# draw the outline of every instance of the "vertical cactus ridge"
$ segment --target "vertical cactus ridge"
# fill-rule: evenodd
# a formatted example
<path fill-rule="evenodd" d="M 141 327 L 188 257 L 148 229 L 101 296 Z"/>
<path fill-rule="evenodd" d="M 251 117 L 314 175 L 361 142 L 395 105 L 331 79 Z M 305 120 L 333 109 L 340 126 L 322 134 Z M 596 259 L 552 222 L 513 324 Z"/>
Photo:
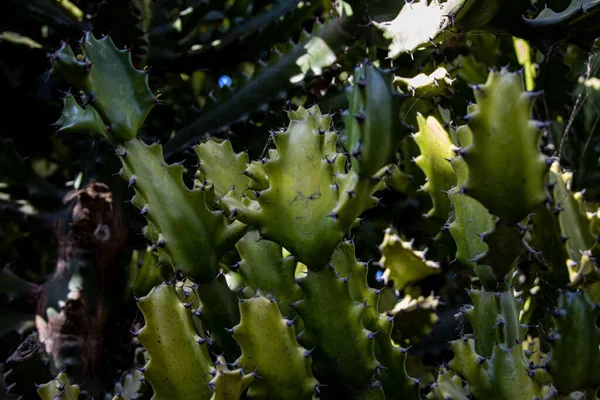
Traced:
<path fill-rule="evenodd" d="M 309 270 L 304 278 L 299 279 L 298 283 L 304 295 L 303 299 L 295 303 L 295 307 L 304 322 L 304 330 L 298 334 L 298 341 L 305 347 L 312 350 L 313 360 L 313 370 L 317 378 L 323 382 L 338 381 L 347 386 L 350 392 L 366 390 L 373 382 L 375 371 L 380 365 L 374 355 L 374 340 L 377 335 L 364 327 L 363 322 L 364 314 L 368 308 L 362 303 L 353 299 L 350 293 L 349 280 L 335 272 L 335 266 L 331 265 L 318 271 Z M 344 331 L 344 336 L 338 333 Z"/>
<path fill-rule="evenodd" d="M 281 246 L 274 242 L 262 239 L 256 230 L 251 230 L 235 245 L 241 259 L 236 268 L 249 288 L 271 294 L 276 300 L 283 315 L 291 319 L 298 313 L 289 305 L 301 299 L 302 295 L 300 289 L 295 281 L 296 260 L 292 256 L 284 257 Z M 296 328 L 301 327 L 296 322 Z"/>
<path fill-rule="evenodd" d="M 396 290 L 402 290 L 410 284 L 415 283 L 432 275 L 441 274 L 440 263 L 425 259 L 425 254 L 428 250 L 420 251 L 413 249 L 413 241 L 407 242 L 401 239 L 393 228 L 387 228 L 384 237 L 382 244 L 378 247 L 382 255 L 379 261 L 379 265 L 384 269 L 383 278 L 385 283 L 393 280 L 393 285 Z"/>
<path fill-rule="evenodd" d="M 545 201 L 544 181 L 547 170 L 546 158 L 538 149 L 543 124 L 530 119 L 532 111 L 533 100 L 531 95 L 523 90 L 522 76 L 504 69 L 499 72 L 490 72 L 486 84 L 474 86 L 474 94 L 478 106 L 476 111 L 468 115 L 468 125 L 472 133 L 472 144 L 461 150 L 461 155 L 470 169 L 464 187 L 466 193 L 480 202 L 492 213 L 506 223 L 517 223 L 527 216 L 532 210 Z"/>
<path fill-rule="evenodd" d="M 241 192 L 250 186 L 251 179 L 244 174 L 249 160 L 247 153 L 234 153 L 230 140 L 226 140 L 219 143 L 211 139 L 194 147 L 199 160 L 199 170 L 202 174 L 197 178 L 203 181 L 207 181 L 205 185 L 214 185 L 214 190 L 215 194 L 219 199 L 223 197 L 233 188 L 239 188 Z"/>
<path fill-rule="evenodd" d="M 224 358 L 219 356 L 214 364 L 215 368 L 213 373 L 214 377 L 209 383 L 209 385 L 214 391 L 214 393 L 210 400 L 239 400 L 245 390 L 255 379 L 255 375 L 251 373 L 244 373 L 243 369 L 230 370 Z"/>
<path fill-rule="evenodd" d="M 299 345 L 296 338 L 294 324 L 282 316 L 278 306 L 274 299 L 269 300 L 260 293 L 251 299 L 241 301 L 239 305 L 241 317 L 240 323 L 232 328 L 233 336 L 242 348 L 242 355 L 237 359 L 235 364 L 246 372 L 253 371 L 253 375 L 257 377 L 250 386 L 248 393 L 249 398 L 268 399 L 313 399 L 319 383 L 313 375 L 311 368 L 311 352 Z"/>
<path fill-rule="evenodd" d="M 353 77 L 353 84 L 346 89 L 349 104 L 349 108 L 343 114 L 346 136 L 344 145 L 349 154 L 353 170 L 362 178 L 371 178 L 382 168 L 394 160 L 397 146 L 406 133 L 406 129 L 400 124 L 400 106 L 401 98 L 393 86 L 393 73 L 383 71 L 372 65 L 363 65 L 356 68 Z"/>
<path fill-rule="evenodd" d="M 381 177 L 360 180 L 355 172 L 345 172 L 346 157 L 336 151 L 337 134 L 330 130 L 331 116 L 322 115 L 318 106 L 307 109 L 301 107 L 296 111 L 289 112 L 290 122 L 287 130 L 273 133 L 272 138 L 277 148 L 269 151 L 269 158 L 262 166 L 264 173 L 256 171 L 259 167 L 256 163 L 250 177 L 267 175 L 269 187 L 256 193 L 256 201 L 238 193 L 246 188 L 234 188 L 221 200 L 232 216 L 244 223 L 256 227 L 265 238 L 279 243 L 310 269 L 319 269 L 326 265 L 335 248 L 356 222 L 358 217 L 364 210 L 374 207 L 378 202 L 372 195 L 376 190 L 384 188 Z"/>
<path fill-rule="evenodd" d="M 72 385 L 69 383 L 67 375 L 63 372 L 62 372 L 57 375 L 55 379 L 47 383 L 40 385 L 37 389 L 38 394 L 42 400 L 78 400 L 81 391 L 79 385 Z"/>
<path fill-rule="evenodd" d="M 462 188 L 468 177 L 468 166 L 459 154 L 451 159 L 451 164 L 457 176 L 457 184 L 449 190 L 448 195 L 452 208 L 452 219 L 448 226 L 449 231 L 455 242 L 457 247 L 455 259 L 463 264 L 475 268 L 475 258 L 489 249 L 480 236 L 485 232 L 492 230 L 494 226 L 494 218 L 480 202 L 462 192 Z M 462 125 L 455 132 L 461 148 L 470 146 L 472 139 L 472 133 L 467 125 Z"/>
<path fill-rule="evenodd" d="M 426 183 L 422 186 L 422 190 L 432 198 L 433 207 L 425 216 L 433 219 L 443 225 L 447 220 L 451 210 L 451 205 L 447 192 L 456 184 L 457 176 L 449 161 L 454 157 L 453 144 L 448 134 L 435 117 L 431 116 L 426 118 L 420 114 L 417 114 L 417 119 L 419 131 L 413 137 L 419 147 L 421 154 L 415 158 L 415 162 L 419 168 L 423 171 L 426 177 Z"/>
<path fill-rule="evenodd" d="M 150 357 L 148 363 L 144 367 L 144 377 L 153 387 L 155 400 L 168 399 L 176 400 L 189 399 L 210 399 L 213 393 L 209 385 L 213 365 L 209 355 L 206 340 L 197 334 L 195 328 L 191 312 L 179 298 L 175 286 L 171 284 L 162 284 L 153 288 L 148 295 L 141 298 L 138 302 L 138 306 L 145 319 L 145 325 L 138 333 L 138 339 L 146 349 Z"/>
<path fill-rule="evenodd" d="M 473 328 L 473 335 L 475 342 L 475 349 L 478 354 L 484 357 L 491 357 L 495 343 L 503 343 L 510 346 L 523 341 L 527 330 L 526 326 L 521 324 L 519 318 L 523 305 L 521 300 L 515 298 L 511 289 L 501 292 L 488 292 L 480 290 L 471 290 L 469 293 L 473 304 L 465 309 L 465 315 Z"/>
<path fill-rule="evenodd" d="M 127 50 L 118 50 L 109 35 L 97 40 L 91 32 L 86 32 L 80 42 L 81 54 L 76 55 L 66 42 L 50 57 L 52 65 L 50 74 L 60 76 L 85 93 L 85 110 L 77 109 L 73 101 L 69 100 L 69 112 L 60 119 L 67 124 L 67 129 L 88 129 L 93 126 L 92 133 L 100 134 L 113 144 L 135 138 L 147 116 L 155 104 L 157 99 L 148 87 L 147 75 L 145 71 L 135 69 L 131 60 L 131 53 Z M 96 125 L 99 115 L 109 128 L 103 129 Z"/>
<path fill-rule="evenodd" d="M 600 378 L 597 372 L 600 368 L 600 328 L 596 325 L 600 312 L 599 307 L 591 302 L 583 291 L 567 291 L 559 294 L 558 306 L 552 313 L 552 318 L 554 322 L 554 330 L 545 338 L 549 343 L 550 350 L 549 355 L 545 361 L 546 368 L 552 377 L 552 382 L 562 395 L 578 390 L 597 388 L 600 383 Z"/>
<path fill-rule="evenodd" d="M 449 368 L 462 376 L 466 381 L 475 398 L 492 398 L 501 400 L 518 399 L 531 399 L 542 398 L 547 393 L 548 389 L 539 384 L 534 378 L 527 359 L 520 344 L 513 344 L 509 347 L 501 344 L 494 346 L 490 357 L 481 356 L 476 351 L 473 339 L 452 341 L 451 347 L 455 355 L 454 359 L 449 362 Z"/>
<path fill-rule="evenodd" d="M 154 246 L 158 251 L 160 262 L 172 266 L 175 271 L 179 271 L 197 283 L 209 282 L 215 278 L 219 261 L 226 251 L 231 250 L 237 241 L 246 232 L 246 226 L 236 221 L 229 224 L 222 212 L 211 210 L 206 200 L 212 196 L 210 188 L 189 189 L 183 182 L 183 166 L 179 164 L 167 165 L 163 159 L 161 146 L 157 144 L 149 146 L 137 139 L 120 144 L 117 149 L 122 165 L 121 175 L 136 192 L 132 202 L 148 220 L 149 224 L 145 235 L 154 242 Z"/>

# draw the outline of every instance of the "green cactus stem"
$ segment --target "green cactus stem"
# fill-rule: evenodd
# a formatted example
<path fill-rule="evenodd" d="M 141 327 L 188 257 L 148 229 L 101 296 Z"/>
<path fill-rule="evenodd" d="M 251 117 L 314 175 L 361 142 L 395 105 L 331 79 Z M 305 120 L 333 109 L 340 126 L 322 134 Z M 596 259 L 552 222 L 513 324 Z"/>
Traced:
<path fill-rule="evenodd" d="M 439 263 L 425 259 L 426 250 L 420 251 L 413 249 L 413 241 L 408 242 L 401 239 L 393 228 L 386 229 L 383 241 L 379 248 L 382 256 L 378 264 L 384 269 L 383 278 L 385 283 L 393 280 L 393 285 L 396 290 L 403 290 L 407 285 L 415 283 L 432 275 L 440 274 L 441 271 Z"/>
<path fill-rule="evenodd" d="M 278 243 L 292 253 L 298 261 L 307 265 L 309 269 L 317 270 L 326 265 L 337 245 L 358 221 L 358 217 L 365 210 L 373 207 L 379 202 L 371 195 L 383 186 L 381 176 L 363 180 L 353 171 L 345 172 L 346 157 L 336 151 L 337 134 L 330 130 L 331 120 L 330 115 L 322 115 L 317 105 L 308 109 L 301 107 L 296 111 L 289 111 L 290 124 L 287 130 L 273 133 L 272 138 L 277 148 L 269 151 L 269 157 L 261 167 L 264 172 L 258 173 L 259 165 L 253 164 L 252 178 L 260 182 L 261 176 L 268 176 L 268 189 L 255 192 L 256 200 L 242 196 L 246 188 L 235 188 L 220 200 L 230 214 L 241 222 L 256 227 L 265 238 Z"/>
<path fill-rule="evenodd" d="M 293 256 L 283 257 L 281 246 L 273 242 L 261 238 L 259 233 L 255 230 L 251 230 L 236 244 L 236 248 L 242 260 L 235 267 L 239 272 L 248 286 L 255 291 L 260 290 L 265 293 L 271 294 L 276 300 L 283 315 L 291 319 L 297 314 L 290 304 L 301 299 L 302 295 L 299 287 L 295 282 L 295 272 L 297 263 Z M 301 328 L 301 320 L 297 320 L 295 328 Z"/>
<path fill-rule="evenodd" d="M 533 378 L 533 374 L 528 361 L 524 355 L 523 350 L 520 344 L 511 344 L 507 347 L 501 344 L 494 346 L 490 357 L 485 357 L 477 353 L 473 339 L 459 339 L 451 343 L 451 347 L 455 355 L 454 359 L 450 361 L 449 368 L 459 374 L 466 380 L 473 395 L 477 398 L 492 398 L 501 400 L 518 399 L 529 399 L 542 398 L 548 389 L 543 387 Z"/>
<path fill-rule="evenodd" d="M 299 279 L 298 283 L 304 295 L 303 299 L 295 303 L 295 307 L 304 322 L 304 330 L 298 334 L 298 340 L 305 348 L 312 349 L 313 361 L 313 369 L 317 378 L 325 383 L 332 382 L 342 382 L 350 393 L 365 391 L 373 382 L 375 373 L 380 364 L 375 358 L 374 345 L 376 334 L 366 329 L 363 325 L 364 314 L 368 309 L 363 303 L 353 300 L 350 294 L 349 279 L 336 273 L 335 266 L 331 265 L 316 272 L 309 270 L 304 278 Z"/>
<path fill-rule="evenodd" d="M 249 398 L 270 399 L 312 399 L 316 392 L 319 383 L 313 375 L 311 368 L 311 351 L 299 345 L 296 338 L 293 320 L 289 320 L 283 317 L 275 300 L 269 300 L 260 293 L 256 297 L 240 301 L 241 322 L 232 329 L 233 336 L 242 348 L 242 354 L 235 364 L 247 371 L 253 371 L 252 376 L 259 376 L 251 384 L 248 393 Z"/>
<path fill-rule="evenodd" d="M 240 369 L 230 370 L 224 358 L 219 356 L 215 362 L 215 369 L 214 378 L 209 382 L 209 386 L 214 390 L 214 393 L 210 400 L 239 400 L 245 390 L 255 379 L 255 374 L 250 373 L 244 374 L 244 370 Z"/>
<path fill-rule="evenodd" d="M 600 328 L 596 325 L 600 312 L 598 305 L 591 303 L 583 291 L 568 291 L 560 293 L 557 307 L 552 313 L 554 324 L 554 328 L 546 338 L 550 348 L 549 357 L 544 361 L 548 371 L 552 377 L 553 384 L 562 395 L 578 390 L 597 388 L 600 383 L 600 379 L 597 372 L 600 367 Z"/>
<path fill-rule="evenodd" d="M 523 91 L 522 75 L 504 69 L 499 72 L 490 72 L 486 84 L 474 86 L 474 93 L 478 108 L 468 116 L 468 125 L 472 133 L 472 143 L 459 151 L 469 170 L 463 190 L 470 196 L 482 203 L 490 212 L 498 217 L 505 223 L 517 223 L 527 216 L 530 212 L 546 200 L 544 181 L 548 168 L 546 157 L 538 150 L 543 124 L 530 120 L 534 96 Z"/>
<path fill-rule="evenodd" d="M 190 189 L 183 183 L 183 166 L 179 164 L 167 165 L 163 159 L 161 146 L 156 144 L 149 146 L 135 138 L 118 146 L 118 152 L 123 166 L 121 174 L 135 190 L 136 194 L 132 201 L 149 222 L 145 232 L 147 238 L 151 240 L 158 252 L 160 262 L 172 266 L 175 271 L 180 271 L 186 276 L 198 283 L 209 282 L 215 278 L 219 261 L 226 251 L 230 250 L 247 229 L 244 225 L 238 222 L 228 223 L 222 212 L 210 210 L 208 199 L 214 196 L 209 188 L 200 188 Z"/>
<path fill-rule="evenodd" d="M 84 110 L 76 104 L 72 96 L 65 99 L 65 111 L 59 121 L 67 131 L 78 129 L 104 137 L 113 144 L 135 138 L 141 126 L 157 100 L 148 87 L 146 72 L 135 69 L 132 64 L 130 51 L 117 49 L 109 35 L 97 40 L 91 32 L 86 32 L 80 42 L 81 54 L 76 55 L 68 44 L 64 43 L 51 57 L 52 68 L 50 74 L 60 76 L 76 87 L 84 91 L 86 105 Z"/>
<path fill-rule="evenodd" d="M 410 78 L 406 78 L 398 76 L 394 77 L 394 81 L 399 87 L 402 92 L 409 94 L 417 98 L 428 98 L 445 95 L 450 92 L 450 88 L 455 79 L 451 78 L 447 70 L 443 67 L 439 67 L 434 71 L 429 74 L 422 73 Z"/>
<path fill-rule="evenodd" d="M 447 193 L 456 183 L 456 174 L 448 160 L 454 158 L 453 144 L 448 134 L 435 117 L 431 116 L 426 118 L 417 113 L 417 119 L 419 130 L 413 137 L 419 147 L 421 154 L 415 158 L 415 162 L 424 173 L 428 181 L 422 186 L 422 190 L 432 198 L 433 207 L 425 216 L 431 218 L 443 224 L 447 221 L 451 208 L 449 197 Z"/>
<path fill-rule="evenodd" d="M 438 322 L 439 318 L 436 312 L 441 303 L 439 298 L 431 294 L 426 297 L 422 296 L 414 297 L 407 295 L 400 301 L 387 314 L 393 318 L 394 322 L 394 327 L 392 331 L 392 338 L 394 342 L 407 347 L 412 344 L 420 343 L 421 339 L 431 333 L 434 325 Z"/>
<path fill-rule="evenodd" d="M 213 393 L 208 383 L 212 378 L 212 362 L 209 355 L 207 345 L 208 339 L 198 336 L 193 322 L 191 310 L 182 303 L 173 284 L 165 284 L 154 287 L 148 295 L 139 299 L 138 306 L 145 318 L 145 326 L 137 333 L 139 341 L 143 344 L 149 355 L 149 361 L 143 368 L 145 378 L 153 387 L 155 400 L 168 399 L 176 400 L 191 399 L 210 399 Z"/>
<path fill-rule="evenodd" d="M 394 160 L 397 146 L 406 133 L 406 129 L 400 124 L 400 106 L 401 98 L 393 86 L 393 73 L 383 71 L 372 65 L 363 65 L 355 69 L 353 80 L 354 84 L 346 89 L 350 109 L 344 111 L 343 116 L 346 132 L 346 139 L 344 145 L 351 156 L 352 169 L 362 178 L 371 178 L 382 168 Z"/>
<path fill-rule="evenodd" d="M 37 387 L 37 392 L 42 400 L 79 400 L 80 388 L 78 385 L 71 385 L 68 380 L 66 373 L 59 373 L 55 379 L 45 384 L 43 384 Z"/>
<path fill-rule="evenodd" d="M 444 399 L 461 400 L 469 400 L 469 392 L 468 387 L 464 385 L 461 377 L 454 372 L 446 368 L 441 368 L 439 372 L 435 383 L 431 385 L 432 391 L 428 394 L 427 399 L 432 400 Z"/>

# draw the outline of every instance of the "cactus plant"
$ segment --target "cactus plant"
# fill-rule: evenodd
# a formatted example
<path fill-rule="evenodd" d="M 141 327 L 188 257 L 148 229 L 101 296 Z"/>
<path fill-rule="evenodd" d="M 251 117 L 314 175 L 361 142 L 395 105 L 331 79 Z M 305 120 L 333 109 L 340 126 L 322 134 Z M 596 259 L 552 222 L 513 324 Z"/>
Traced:
<path fill-rule="evenodd" d="M 597 178 L 597 57 L 588 53 L 597 35 L 598 2 L 588 0 L 525 2 L 503 1 L 294 1 L 248 0 L 81 2 L 12 2 L 0 45 L 14 54 L 1 62 L 0 77 L 10 103 L 0 113 L 8 138 L 0 150 L 0 355 L 0 398 L 213 399 L 555 399 L 594 397 L 599 390 L 597 309 L 600 302 L 600 189 Z M 43 60 L 47 51 L 50 69 L 44 77 L 39 63 L 23 63 L 28 55 Z M 39 130 L 49 134 L 33 141 L 24 133 Z M 15 118 L 23 109 L 39 118 Z"/>

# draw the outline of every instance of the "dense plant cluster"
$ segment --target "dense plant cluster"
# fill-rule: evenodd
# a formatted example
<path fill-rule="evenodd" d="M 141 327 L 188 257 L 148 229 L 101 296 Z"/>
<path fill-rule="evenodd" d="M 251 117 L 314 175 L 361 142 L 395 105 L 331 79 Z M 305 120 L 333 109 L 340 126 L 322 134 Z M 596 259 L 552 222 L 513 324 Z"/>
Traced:
<path fill-rule="evenodd" d="M 600 3 L 596 0 L 423 0 L 410 2 L 367 0 L 90 1 L 8 0 L 0 8 L 1 90 L 6 103 L 1 109 L 0 170 L 0 399 L 207 399 L 218 400 L 257 399 L 596 399 L 600 385 L 600 64 L 598 49 Z"/>

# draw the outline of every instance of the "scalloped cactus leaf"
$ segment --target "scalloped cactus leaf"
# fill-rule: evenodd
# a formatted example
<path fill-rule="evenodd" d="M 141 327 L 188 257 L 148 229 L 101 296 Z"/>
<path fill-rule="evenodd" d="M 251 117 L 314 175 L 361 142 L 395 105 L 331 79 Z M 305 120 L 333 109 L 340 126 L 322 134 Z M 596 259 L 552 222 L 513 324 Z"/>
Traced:
<path fill-rule="evenodd" d="M 451 347 L 456 357 L 449 362 L 449 368 L 462 376 L 466 381 L 475 398 L 492 398 L 502 400 L 542 398 L 545 393 L 544 388 L 530 376 L 529 364 L 524 355 L 521 345 L 512 343 L 510 348 L 503 345 L 495 345 L 490 357 L 483 357 L 475 351 L 474 339 L 452 341 Z M 510 382 L 509 386 L 505 382 Z"/>
<path fill-rule="evenodd" d="M 422 186 L 422 190 L 432 198 L 433 207 L 425 216 L 431 218 L 442 224 L 446 222 L 451 210 L 451 205 L 447 192 L 456 184 L 457 176 L 449 160 L 454 157 L 453 144 L 448 134 L 435 117 L 431 116 L 425 118 L 421 114 L 417 114 L 417 119 L 419 131 L 412 137 L 419 147 L 421 154 L 415 158 L 415 162 L 419 168 L 423 171 L 426 177 L 426 183 Z"/>
<path fill-rule="evenodd" d="M 215 362 L 215 371 L 214 378 L 209 382 L 209 386 L 214 389 L 214 393 L 210 400 L 239 400 L 247 387 L 256 379 L 253 373 L 245 374 L 242 369 L 230 370 L 228 367 L 225 359 L 219 356 Z"/>
<path fill-rule="evenodd" d="M 378 263 L 385 269 L 383 277 L 385 283 L 392 281 L 395 289 L 400 291 L 410 284 L 415 283 L 432 275 L 441 274 L 439 263 L 426 259 L 425 254 L 427 250 L 419 251 L 413 249 L 413 241 L 409 242 L 402 240 L 394 229 L 388 228 L 385 232 L 384 238 L 382 243 L 379 247 L 382 256 Z"/>
<path fill-rule="evenodd" d="M 172 266 L 175 271 L 179 271 L 197 283 L 209 282 L 215 278 L 219 261 L 226 252 L 233 248 L 238 239 L 245 234 L 247 227 L 236 221 L 229 224 L 222 212 L 210 210 L 207 199 L 213 195 L 210 188 L 201 188 L 190 189 L 183 183 L 183 166 L 179 164 L 167 165 L 163 159 L 161 146 L 157 144 L 149 146 L 136 139 L 120 144 L 117 150 L 123 166 L 121 173 L 122 177 L 127 180 L 136 192 L 132 202 L 148 220 L 149 224 L 145 234 L 147 238 L 154 241 L 154 246 L 158 251 L 160 262 Z"/>
<path fill-rule="evenodd" d="M 292 320 L 288 320 L 283 317 L 275 300 L 270 300 L 259 293 L 256 297 L 240 301 L 241 322 L 233 328 L 233 336 L 242 348 L 242 355 L 236 361 L 236 365 L 248 371 L 252 370 L 261 378 L 254 380 L 250 386 L 248 393 L 249 398 L 274 399 L 312 399 L 316 392 L 318 382 L 313 375 L 311 368 L 311 352 L 299 345 L 296 339 L 295 330 Z"/>
<path fill-rule="evenodd" d="M 330 130 L 331 120 L 330 115 L 322 115 L 317 105 L 308 109 L 301 107 L 296 111 L 289 111 L 290 124 L 287 130 L 274 133 L 272 137 L 277 149 L 270 149 L 268 161 L 261 166 L 268 178 L 269 188 L 256 193 L 256 201 L 241 195 L 245 188 L 235 188 L 220 201 L 237 220 L 257 228 L 266 239 L 279 243 L 310 269 L 317 270 L 326 265 L 337 245 L 357 221 L 358 216 L 365 210 L 374 207 L 379 202 L 371 195 L 385 185 L 381 178 L 360 179 L 354 171 L 345 172 L 346 157 L 336 151 L 337 134 Z M 261 175 L 255 172 L 251 175 Z"/>
<path fill-rule="evenodd" d="M 88 104 L 83 108 L 79 105 L 70 92 L 63 100 L 63 111 L 60 117 L 53 125 L 59 126 L 58 132 L 68 133 L 88 133 L 95 137 L 99 138 L 106 137 L 108 133 L 108 129 L 106 124 L 93 106 Z"/>
<path fill-rule="evenodd" d="M 597 321 L 600 315 L 600 308 L 589 300 L 584 292 L 580 291 L 574 292 L 568 291 L 560 294 L 557 307 L 553 312 L 554 329 L 546 338 L 550 348 L 549 355 L 545 360 L 545 364 L 555 386 L 562 395 L 578 390 L 597 388 L 600 383 L 600 378 L 597 372 L 600 368 L 600 329 L 597 325 Z"/>
<path fill-rule="evenodd" d="M 363 315 L 367 309 L 365 305 L 352 299 L 350 293 L 349 280 L 337 275 L 334 266 L 331 265 L 316 272 L 309 270 L 304 278 L 299 279 L 298 283 L 304 295 L 303 299 L 295 303 L 295 307 L 304 322 L 304 330 L 298 334 L 298 341 L 306 348 L 312 349 L 313 369 L 317 378 L 327 381 L 342 380 L 352 392 L 365 390 L 372 384 L 375 372 L 379 365 L 374 353 L 374 339 L 376 335 L 363 327 Z M 344 331 L 344 336 L 338 333 Z"/>
<path fill-rule="evenodd" d="M 161 283 L 165 277 L 163 266 L 159 265 L 158 258 L 153 252 L 149 245 L 145 250 L 134 250 L 128 268 L 126 288 L 130 289 L 126 291 L 126 299 L 132 295 L 139 296 L 147 295 L 153 287 Z"/>
<path fill-rule="evenodd" d="M 247 153 L 234 153 L 231 142 L 232 141 L 226 140 L 219 143 L 213 140 L 211 140 L 194 147 L 199 160 L 199 169 L 204 179 L 209 181 L 214 187 L 215 194 L 219 199 L 223 197 L 233 188 L 237 188 L 246 189 L 251 184 L 251 179 L 244 175 L 249 159 Z"/>
<path fill-rule="evenodd" d="M 110 126 L 107 130 L 100 132 L 107 140 L 113 144 L 135 138 L 144 121 L 156 102 L 156 98 L 148 87 L 147 74 L 143 71 L 134 68 L 129 51 L 117 49 L 109 35 L 97 40 L 91 32 L 86 32 L 80 43 L 82 53 L 76 56 L 71 47 L 66 43 L 50 57 L 52 65 L 51 74 L 57 74 L 78 88 L 85 92 L 87 101 L 102 118 L 105 125 Z M 87 117 L 95 121 L 96 117 L 91 110 L 92 115 Z"/>
<path fill-rule="evenodd" d="M 79 400 L 80 388 L 78 385 L 71 385 L 68 380 L 66 373 L 59 373 L 55 379 L 45 384 L 38 386 L 37 391 L 41 399 L 46 400 Z"/>
<path fill-rule="evenodd" d="M 352 169 L 362 178 L 369 178 L 376 174 L 380 169 L 391 163 L 394 159 L 397 146 L 407 131 L 400 123 L 400 106 L 401 98 L 393 86 L 393 74 L 382 70 L 372 65 L 363 65 L 355 69 L 353 80 L 354 84 L 346 89 L 349 106 L 348 110 L 344 111 L 343 116 L 346 132 L 346 136 L 344 146 L 351 156 Z"/>
<path fill-rule="evenodd" d="M 170 284 L 162 284 L 153 288 L 148 295 L 141 298 L 138 302 L 138 306 L 145 319 L 145 325 L 138 333 L 138 339 L 146 349 L 150 357 L 148 363 L 144 367 L 144 376 L 153 387 L 155 400 L 168 399 L 178 400 L 189 399 L 210 399 L 213 393 L 209 385 L 213 365 L 209 355 L 205 338 L 200 337 L 196 332 L 191 312 L 180 300 L 174 285 Z"/>
<path fill-rule="evenodd" d="M 464 187 L 467 194 L 480 202 L 493 214 L 497 216 L 505 223 L 516 223 L 523 219 L 534 209 L 545 201 L 544 181 L 547 170 L 546 158 L 539 150 L 541 131 L 540 123 L 531 120 L 533 100 L 531 95 L 523 90 L 522 76 L 504 69 L 499 72 L 490 72 L 486 84 L 474 86 L 474 94 L 478 105 L 477 110 L 469 114 L 468 125 L 472 133 L 472 144 L 459 152 L 470 169 Z"/>
<path fill-rule="evenodd" d="M 261 238 L 259 233 L 255 230 L 251 230 L 235 245 L 241 259 L 236 268 L 249 287 L 273 295 L 277 302 L 283 315 L 287 317 L 295 316 L 296 312 L 289 304 L 299 300 L 302 296 L 300 289 L 295 280 L 296 260 L 291 256 L 283 257 L 281 246 L 273 242 Z M 296 324 L 297 328 L 301 327 Z"/>

